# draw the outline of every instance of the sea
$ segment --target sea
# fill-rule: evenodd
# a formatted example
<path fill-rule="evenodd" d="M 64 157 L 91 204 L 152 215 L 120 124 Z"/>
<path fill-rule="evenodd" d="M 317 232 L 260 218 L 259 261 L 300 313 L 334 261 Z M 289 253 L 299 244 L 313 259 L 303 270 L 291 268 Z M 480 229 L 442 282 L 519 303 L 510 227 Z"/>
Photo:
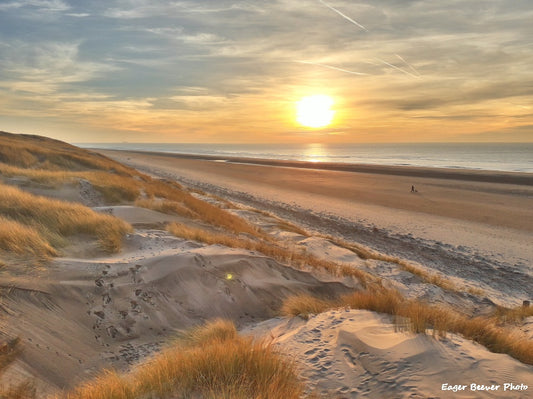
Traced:
<path fill-rule="evenodd" d="M 75 145 L 86 148 L 143 151 L 216 156 L 222 159 L 229 157 L 238 157 L 283 160 L 294 160 L 314 162 L 332 162 L 358 164 L 411 166 L 519 172 L 533 173 L 533 143 L 424 143 L 334 144 L 313 143 L 303 144 L 229 144 L 127 143 L 122 143 L 80 143 Z"/>

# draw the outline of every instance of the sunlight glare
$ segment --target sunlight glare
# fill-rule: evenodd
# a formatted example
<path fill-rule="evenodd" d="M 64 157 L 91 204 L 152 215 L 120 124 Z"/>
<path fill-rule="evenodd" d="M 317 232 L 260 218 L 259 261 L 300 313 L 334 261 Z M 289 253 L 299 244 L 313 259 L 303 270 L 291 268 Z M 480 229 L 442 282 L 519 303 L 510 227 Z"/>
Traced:
<path fill-rule="evenodd" d="M 335 112 L 331 108 L 334 102 L 331 97 L 324 95 L 313 95 L 302 98 L 297 104 L 297 116 L 296 118 L 299 123 L 304 126 L 314 128 L 319 128 L 327 126 L 332 122 Z"/>

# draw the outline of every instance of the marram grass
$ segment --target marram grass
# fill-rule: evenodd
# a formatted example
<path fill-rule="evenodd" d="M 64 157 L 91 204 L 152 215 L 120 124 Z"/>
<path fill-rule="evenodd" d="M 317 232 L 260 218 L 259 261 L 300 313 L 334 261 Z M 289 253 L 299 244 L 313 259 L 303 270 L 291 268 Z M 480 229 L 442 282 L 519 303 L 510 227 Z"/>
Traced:
<path fill-rule="evenodd" d="M 276 399 L 282 398 L 293 399 L 303 398 L 304 386 L 298 379 L 294 363 L 280 354 L 268 343 L 239 335 L 231 322 L 219 319 L 212 321 L 201 327 L 192 330 L 174 344 L 128 374 L 121 375 L 113 371 L 105 371 L 97 378 L 84 384 L 64 395 L 62 399 L 106 399 L 181 398 Z"/>

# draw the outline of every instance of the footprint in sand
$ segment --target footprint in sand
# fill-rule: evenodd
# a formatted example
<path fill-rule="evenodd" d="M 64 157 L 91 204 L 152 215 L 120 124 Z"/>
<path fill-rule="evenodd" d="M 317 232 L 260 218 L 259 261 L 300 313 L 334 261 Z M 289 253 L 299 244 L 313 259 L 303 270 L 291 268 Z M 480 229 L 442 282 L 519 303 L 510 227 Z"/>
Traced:
<path fill-rule="evenodd" d="M 109 304 L 112 300 L 110 295 L 106 293 L 102 297 L 103 304 L 105 305 Z"/>
<path fill-rule="evenodd" d="M 106 328 L 106 331 L 111 338 L 115 338 L 118 333 L 118 331 L 114 326 L 110 326 Z"/>

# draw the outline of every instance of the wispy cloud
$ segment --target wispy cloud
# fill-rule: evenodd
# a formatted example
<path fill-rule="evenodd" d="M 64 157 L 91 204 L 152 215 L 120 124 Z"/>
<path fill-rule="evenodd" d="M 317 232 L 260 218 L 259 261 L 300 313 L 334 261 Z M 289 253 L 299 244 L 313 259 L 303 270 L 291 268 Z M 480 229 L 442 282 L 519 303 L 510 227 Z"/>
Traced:
<path fill-rule="evenodd" d="M 420 74 L 412 65 L 407 62 L 404 58 L 397 54 L 395 54 L 408 68 L 418 76 L 420 76 Z"/>
<path fill-rule="evenodd" d="M 328 4 L 322 0 L 318 0 L 319 2 L 339 15 L 353 24 L 357 26 L 363 30 L 368 32 L 367 28 L 351 18 L 332 6 Z"/>
<path fill-rule="evenodd" d="M 298 63 L 311 65 L 318 66 L 320 67 L 338 71 L 350 74 L 362 76 L 369 75 L 366 73 L 358 72 L 345 69 L 330 65 L 315 62 L 307 61 L 295 61 Z"/>
<path fill-rule="evenodd" d="M 61 0 L 27 0 L 23 1 L 10 1 L 0 5 L 0 10 L 16 9 L 25 8 L 36 8 L 42 11 L 53 11 L 53 12 L 69 10 L 71 8 L 68 4 Z"/>
<path fill-rule="evenodd" d="M 405 70 L 397 66 L 385 61 L 381 59 L 376 59 L 383 64 L 401 72 L 405 74 L 414 78 L 419 78 L 420 76 L 421 75 L 416 75 Z"/>

